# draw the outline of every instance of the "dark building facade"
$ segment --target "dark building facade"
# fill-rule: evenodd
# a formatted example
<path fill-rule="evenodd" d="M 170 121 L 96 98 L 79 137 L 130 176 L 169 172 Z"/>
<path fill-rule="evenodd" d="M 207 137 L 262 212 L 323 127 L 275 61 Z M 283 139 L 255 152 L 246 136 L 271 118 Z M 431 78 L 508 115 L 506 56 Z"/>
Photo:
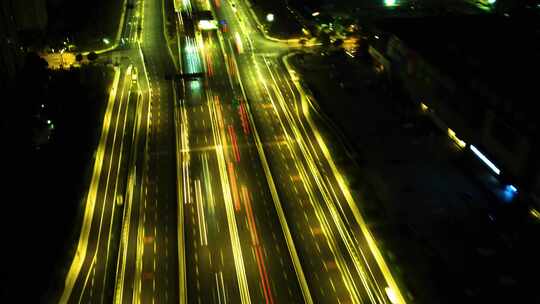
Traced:
<path fill-rule="evenodd" d="M 537 77 L 533 74 L 539 71 L 540 55 L 538 33 L 530 23 L 492 15 L 424 18 L 386 20 L 377 25 L 386 42 L 373 47 L 371 53 L 384 58 L 378 60 L 390 73 L 395 82 L 402 86 L 412 99 L 429 112 L 437 124 L 455 138 L 456 142 L 463 141 L 467 148 L 476 147 L 500 169 L 499 178 L 504 182 L 517 184 L 537 201 L 540 197 L 540 125 L 538 117 L 540 95 L 537 90 Z"/>
<path fill-rule="evenodd" d="M 47 26 L 48 18 L 46 6 L 46 0 L 19 0 L 11 1 L 7 0 L 7 2 L 11 2 L 13 10 L 12 11 L 19 31 L 26 30 L 30 30 L 45 31 Z"/>
<path fill-rule="evenodd" d="M 0 69 L 0 89 L 5 92 L 6 89 L 12 86 L 18 69 L 19 69 L 22 63 L 22 49 L 18 43 L 17 34 L 17 26 L 13 8 L 12 1 L 1 1 L 0 4 Z"/>

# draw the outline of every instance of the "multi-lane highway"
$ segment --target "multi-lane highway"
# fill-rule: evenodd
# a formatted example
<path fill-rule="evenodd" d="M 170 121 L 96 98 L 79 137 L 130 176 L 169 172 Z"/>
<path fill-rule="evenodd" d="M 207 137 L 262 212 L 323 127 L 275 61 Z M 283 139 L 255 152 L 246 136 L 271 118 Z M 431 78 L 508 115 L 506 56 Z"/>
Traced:
<path fill-rule="evenodd" d="M 134 149 L 133 141 L 136 132 L 135 115 L 137 104 L 141 102 L 141 96 L 135 78 L 137 68 L 133 64 L 128 63 L 120 67 L 115 67 L 115 75 L 106 107 L 100 139 L 95 155 L 91 182 L 85 199 L 84 216 L 76 252 L 66 277 L 64 288 L 60 297 L 60 302 L 100 302 L 109 301 L 113 296 L 120 235 L 119 228 L 122 224 L 122 218 L 127 182 L 125 177 L 128 171 L 128 165 Z M 118 35 L 127 40 L 134 40 L 137 34 L 132 28 L 123 26 Z M 136 19 L 135 12 L 129 11 L 125 16 L 126 23 Z"/>
<path fill-rule="evenodd" d="M 125 184 L 124 176 L 127 169 L 127 160 L 130 156 L 131 144 L 130 138 L 133 133 L 134 127 L 130 118 L 133 114 L 139 95 L 132 81 L 133 67 L 129 66 L 126 70 L 121 70 L 117 68 L 105 114 L 101 137 L 95 155 L 95 161 L 92 178 L 86 201 L 86 206 L 80 240 L 77 249 L 70 271 L 66 280 L 66 287 L 62 296 L 62 301 L 70 298 L 85 301 L 100 300 L 110 296 L 111 287 L 114 282 L 114 268 L 116 264 L 116 245 L 120 236 L 116 232 L 121 222 L 122 207 Z"/>
<path fill-rule="evenodd" d="M 178 17 L 184 36 L 180 38 L 183 74 L 203 73 L 204 77 L 195 78 L 187 77 L 178 84 L 178 130 L 180 146 L 179 157 L 182 169 L 181 173 L 185 226 L 187 301 L 195 303 L 294 303 L 303 302 L 303 297 L 275 209 L 273 200 L 257 152 L 246 110 L 245 97 L 238 80 L 232 45 L 215 30 L 203 31 L 196 29 L 184 28 L 197 23 L 196 11 L 211 10 L 207 3 L 193 3 L 180 11 Z"/>
<path fill-rule="evenodd" d="M 130 168 L 136 178 L 133 185 L 133 199 L 131 207 L 131 213 L 127 214 L 123 233 L 125 244 L 124 258 L 120 260 L 114 301 L 118 303 L 166 303 L 178 301 L 178 271 L 177 222 L 177 200 L 175 182 L 175 166 L 173 115 L 173 94 L 171 81 L 165 79 L 165 75 L 173 73 L 175 68 L 167 48 L 163 30 L 163 22 L 164 10 L 162 1 L 145 0 L 140 4 L 141 14 L 141 29 L 139 38 L 140 46 L 138 54 L 143 63 L 139 78 L 143 92 L 146 94 L 148 102 L 143 103 L 141 111 L 143 118 L 141 150 L 143 156 L 140 161 Z"/>
<path fill-rule="evenodd" d="M 329 124 L 302 87 L 285 55 L 301 47 L 297 40 L 282 41 L 263 34 L 248 2 L 187 0 L 175 2 L 179 67 L 175 67 L 164 30 L 165 5 L 162 0 L 139 0 L 125 15 L 120 56 L 127 58 L 116 70 L 93 169 L 77 251 L 68 274 L 60 302 L 170 303 L 302 303 L 400 303 L 404 301 L 347 187 L 346 179 L 340 173 L 325 142 Z M 211 18 L 205 11 L 227 26 L 216 29 L 198 27 L 199 20 Z"/>
<path fill-rule="evenodd" d="M 270 42 L 257 32 L 258 23 L 247 2 L 228 2 L 222 3 L 217 13 L 221 19 L 227 20 L 230 30 L 230 42 L 239 34 L 242 44 L 248 46 L 248 51 L 238 55 L 238 66 L 261 138 L 265 144 L 269 162 L 279 193 L 285 202 L 286 218 L 291 224 L 291 230 L 299 251 L 311 292 L 315 298 L 331 302 L 361 302 L 366 301 L 374 303 L 404 302 L 394 280 L 359 212 L 344 178 L 339 172 L 320 130 L 329 131 L 328 123 L 313 102 L 304 92 L 298 80 L 298 76 L 285 60 L 289 57 L 284 55 L 299 46 L 295 40 Z"/>
<path fill-rule="evenodd" d="M 164 75 L 175 70 L 169 54 L 164 47 L 162 1 L 133 1 L 133 8 L 126 10 L 117 49 L 110 54 L 115 58 L 124 58 L 117 68 L 106 111 L 99 145 L 97 149 L 90 187 L 86 197 L 85 212 L 76 254 L 66 277 L 65 286 L 60 297 L 60 302 L 68 303 L 149 302 L 176 302 L 178 298 L 178 251 L 176 237 L 177 230 L 174 143 L 172 100 L 172 83 L 164 79 Z"/>

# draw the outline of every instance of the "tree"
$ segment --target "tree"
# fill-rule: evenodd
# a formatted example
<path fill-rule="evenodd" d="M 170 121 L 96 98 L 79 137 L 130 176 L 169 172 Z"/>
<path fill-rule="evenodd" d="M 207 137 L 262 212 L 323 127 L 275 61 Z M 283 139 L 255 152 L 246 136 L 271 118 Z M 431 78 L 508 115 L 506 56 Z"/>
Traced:
<path fill-rule="evenodd" d="M 26 54 L 23 68 L 21 74 L 31 82 L 39 86 L 45 85 L 48 80 L 48 65 L 47 61 L 34 52 L 30 52 Z"/>
<path fill-rule="evenodd" d="M 330 36 L 327 32 L 323 31 L 321 31 L 318 37 L 318 39 L 321 43 L 325 47 L 330 45 L 331 43 Z"/>
<path fill-rule="evenodd" d="M 88 60 L 93 61 L 95 61 L 98 57 L 98 55 L 94 52 L 90 52 L 87 56 Z"/>
<path fill-rule="evenodd" d="M 333 46 L 338 47 L 342 46 L 344 41 L 342 40 L 344 39 L 339 38 L 335 40 L 333 44 Z"/>

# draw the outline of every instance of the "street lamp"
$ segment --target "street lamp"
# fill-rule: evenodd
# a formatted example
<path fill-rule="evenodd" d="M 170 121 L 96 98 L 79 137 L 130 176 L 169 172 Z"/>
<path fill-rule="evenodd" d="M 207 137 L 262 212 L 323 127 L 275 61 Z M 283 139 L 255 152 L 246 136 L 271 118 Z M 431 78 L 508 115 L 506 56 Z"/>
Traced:
<path fill-rule="evenodd" d="M 274 20 L 274 14 L 270 13 L 266 15 L 266 20 L 269 22 L 273 22 Z"/>
<path fill-rule="evenodd" d="M 60 51 L 61 62 L 60 66 L 63 70 L 64 61 L 63 60 L 63 54 L 65 50 L 65 48 L 62 48 Z"/>
<path fill-rule="evenodd" d="M 106 38 L 103 38 L 102 40 L 107 46 L 110 42 L 110 40 Z"/>

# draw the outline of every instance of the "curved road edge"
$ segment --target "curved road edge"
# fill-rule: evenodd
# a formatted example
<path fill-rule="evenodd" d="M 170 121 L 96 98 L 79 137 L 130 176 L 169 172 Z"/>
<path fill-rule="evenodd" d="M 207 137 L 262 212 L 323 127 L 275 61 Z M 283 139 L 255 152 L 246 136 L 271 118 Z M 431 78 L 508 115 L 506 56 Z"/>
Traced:
<path fill-rule="evenodd" d="M 406 303 L 381 253 L 376 244 L 374 239 L 358 209 L 354 200 L 343 178 L 334 163 L 324 142 L 319 133 L 313 132 L 314 133 L 325 158 L 327 161 L 350 208 L 363 234 L 374 257 L 395 297 L 397 303 Z M 310 127 L 314 131 L 317 129 L 310 115 L 305 115 L 309 112 L 308 104 L 315 109 L 310 98 L 307 98 L 305 93 L 299 82 L 295 78 L 293 74 L 294 69 L 292 69 L 288 61 L 290 57 L 299 54 L 299 52 L 293 52 L 283 57 L 282 60 L 293 83 L 300 94 L 302 101 L 302 112 Z"/>
<path fill-rule="evenodd" d="M 105 128 L 110 120 L 111 119 L 112 107 L 116 98 L 117 89 L 120 78 L 120 69 L 115 66 L 115 73 L 112 87 L 110 92 L 99 144 L 94 162 L 92 178 L 86 199 L 84 217 L 76 252 L 65 279 L 64 289 L 60 298 L 59 303 L 67 303 L 71 295 L 72 290 L 86 256 L 87 245 L 92 221 L 94 214 L 95 200 L 97 188 L 97 184 L 100 178 L 101 170 L 97 170 L 97 168 L 101 168 L 104 158 L 105 142 L 108 135 L 108 128 Z"/>

